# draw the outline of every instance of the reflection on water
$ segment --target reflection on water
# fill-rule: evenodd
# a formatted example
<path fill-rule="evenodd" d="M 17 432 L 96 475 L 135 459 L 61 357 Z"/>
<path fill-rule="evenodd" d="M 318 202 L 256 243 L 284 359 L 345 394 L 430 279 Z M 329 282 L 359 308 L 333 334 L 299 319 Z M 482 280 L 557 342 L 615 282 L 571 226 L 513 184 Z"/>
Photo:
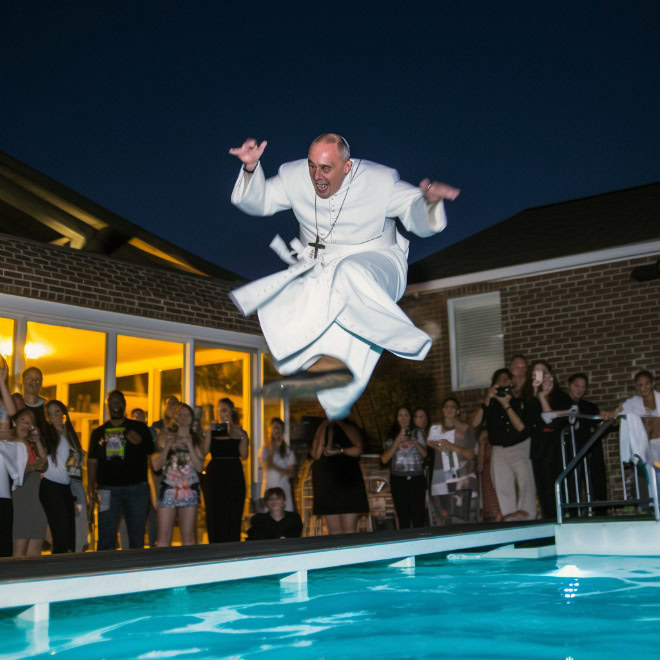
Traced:
<path fill-rule="evenodd" d="M 550 658 L 657 657 L 656 630 L 660 615 L 660 558 L 565 557 L 560 559 L 453 562 L 418 559 L 416 569 L 395 569 L 377 565 L 309 572 L 308 582 L 282 588 L 275 577 L 55 605 L 51 605 L 51 620 L 38 628 L 10 617 L 0 618 L 0 653 L 5 657 L 111 658 L 204 658 L 261 656 L 290 658 L 368 656 L 382 658 L 435 656 L 462 657 Z"/>

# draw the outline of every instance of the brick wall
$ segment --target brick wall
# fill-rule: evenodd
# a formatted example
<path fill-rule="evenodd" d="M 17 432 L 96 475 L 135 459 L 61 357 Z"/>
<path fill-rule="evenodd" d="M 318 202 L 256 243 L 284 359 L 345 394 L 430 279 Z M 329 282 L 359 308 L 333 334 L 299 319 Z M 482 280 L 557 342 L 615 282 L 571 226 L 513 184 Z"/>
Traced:
<path fill-rule="evenodd" d="M 388 378 L 395 382 L 402 378 L 418 378 L 431 383 L 430 392 L 423 391 L 410 405 L 428 405 L 432 418 L 438 415 L 441 400 L 451 392 L 451 381 L 447 299 L 499 290 L 501 297 L 505 356 L 520 352 L 532 359 L 543 358 L 552 363 L 561 385 L 565 385 L 567 376 L 576 371 L 584 371 L 590 376 L 591 386 L 588 397 L 604 409 L 611 409 L 634 392 L 632 377 L 638 369 L 647 368 L 660 376 L 660 280 L 642 283 L 634 282 L 629 275 L 635 266 L 654 263 L 658 257 L 638 259 L 507 281 L 480 283 L 432 293 L 407 296 L 399 303 L 415 324 L 434 336 L 434 344 L 427 358 L 422 363 L 408 362 L 384 355 L 368 388 L 356 407 L 368 418 L 365 424 L 375 434 L 375 418 L 394 417 L 396 403 L 392 402 L 391 409 L 375 409 L 374 402 L 379 378 Z M 610 479 L 610 496 L 618 496 L 620 485 L 617 435 L 611 435 L 605 447 Z M 469 416 L 482 400 L 486 389 L 455 392 L 462 404 L 465 418 Z"/>
<path fill-rule="evenodd" d="M 142 266 L 105 256 L 0 234 L 0 291 L 7 294 L 150 318 L 254 334 L 261 332 L 256 317 L 244 318 L 229 299 L 228 294 L 238 283 L 162 269 L 149 265 Z"/>

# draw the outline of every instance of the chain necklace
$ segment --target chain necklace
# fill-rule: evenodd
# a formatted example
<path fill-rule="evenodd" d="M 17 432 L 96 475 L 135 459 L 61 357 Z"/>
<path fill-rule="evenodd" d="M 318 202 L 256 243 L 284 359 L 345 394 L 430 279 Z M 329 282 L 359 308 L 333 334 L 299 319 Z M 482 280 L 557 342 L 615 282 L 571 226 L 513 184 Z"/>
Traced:
<path fill-rule="evenodd" d="M 361 159 L 352 174 L 343 200 L 338 213 L 335 219 L 332 223 L 328 232 L 324 237 L 320 237 L 319 234 L 317 214 L 317 198 L 318 196 L 314 190 L 314 206 L 315 220 L 316 238 L 314 242 L 307 243 L 309 246 L 314 247 L 314 257 L 316 260 L 319 249 L 326 249 L 322 242 L 326 241 L 332 232 L 339 218 L 351 186 L 357 172 L 361 164 Z"/>

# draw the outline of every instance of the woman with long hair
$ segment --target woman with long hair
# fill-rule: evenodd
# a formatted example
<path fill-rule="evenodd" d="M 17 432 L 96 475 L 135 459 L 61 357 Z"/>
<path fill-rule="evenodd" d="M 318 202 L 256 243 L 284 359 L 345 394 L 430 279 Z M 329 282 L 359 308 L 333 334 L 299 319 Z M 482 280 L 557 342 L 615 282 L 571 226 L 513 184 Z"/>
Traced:
<path fill-rule="evenodd" d="M 472 507 L 472 499 L 477 497 L 477 482 L 474 463 L 476 441 L 473 427 L 460 420 L 460 404 L 454 396 L 448 396 L 442 403 L 442 424 L 432 426 L 427 444 L 435 451 L 431 483 L 430 504 L 433 511 L 433 522 L 437 523 L 451 517 L 452 509 L 461 511 L 462 515 L 457 517 L 469 521 Z"/>
<path fill-rule="evenodd" d="M 426 439 L 420 429 L 411 425 L 412 419 L 409 408 L 402 406 L 398 410 L 389 432 L 385 450 L 381 456 L 381 462 L 385 464 L 390 463 L 390 484 L 393 501 L 399 523 L 399 529 L 418 528 L 424 526 L 425 510 L 426 480 L 424 474 L 424 460 L 427 455 Z M 418 414 L 418 421 L 423 421 Z"/>
<path fill-rule="evenodd" d="M 536 360 L 531 364 L 522 393 L 526 426 L 531 430 L 531 446 L 530 455 L 532 462 L 537 492 L 543 518 L 551 519 L 556 517 L 556 505 L 554 487 L 554 482 L 562 470 L 560 433 L 562 428 L 566 423 L 565 419 L 557 419 L 546 423 L 541 413 L 562 410 L 562 393 L 550 364 L 544 360 Z"/>
<path fill-rule="evenodd" d="M 53 554 L 81 551 L 87 539 L 86 495 L 82 483 L 83 450 L 69 416 L 67 408 L 61 401 L 51 400 L 45 404 L 46 424 L 46 433 L 43 441 L 48 457 L 48 467 L 41 480 L 39 497 L 47 517 L 53 540 L 52 547 Z M 78 529 L 77 518 L 82 522 L 81 529 Z M 84 540 L 80 538 L 84 533 Z"/>
<path fill-rule="evenodd" d="M 273 488 L 281 488 L 285 495 L 285 510 L 291 512 L 295 511 L 290 480 L 295 474 L 296 458 L 294 453 L 285 441 L 284 434 L 284 422 L 279 418 L 271 418 L 269 438 L 260 449 L 259 456 L 262 468 L 262 497 L 265 498 L 266 491 Z"/>
<path fill-rule="evenodd" d="M 209 543 L 217 543 L 241 540 L 241 526 L 246 494 L 246 487 L 242 462 L 248 457 L 249 445 L 248 435 L 240 426 L 233 401 L 226 397 L 220 400 L 218 406 L 218 415 L 219 423 L 212 425 L 210 432 L 210 446 L 211 460 L 207 465 L 203 485 Z"/>
<path fill-rule="evenodd" d="M 413 410 L 412 419 L 412 424 L 413 434 L 424 439 L 426 441 L 430 424 L 430 419 L 425 408 L 418 407 Z"/>
<path fill-rule="evenodd" d="M 166 547 L 171 545 L 174 522 L 178 514 L 182 545 L 194 545 L 196 538 L 196 526 L 200 495 L 200 482 L 199 475 L 203 468 L 203 455 L 204 438 L 194 430 L 194 411 L 188 404 L 180 403 L 175 411 L 170 427 L 160 430 L 158 446 L 162 446 L 162 450 L 151 457 L 152 468 L 156 471 L 163 470 L 157 502 L 158 532 L 157 547 Z"/>
<path fill-rule="evenodd" d="M 12 491 L 13 509 L 13 556 L 40 556 L 46 532 L 47 518 L 39 498 L 40 484 L 40 475 L 48 466 L 47 455 L 33 411 L 29 408 L 22 408 L 13 417 L 12 441 L 21 442 L 26 446 L 28 458 L 23 485 Z"/>

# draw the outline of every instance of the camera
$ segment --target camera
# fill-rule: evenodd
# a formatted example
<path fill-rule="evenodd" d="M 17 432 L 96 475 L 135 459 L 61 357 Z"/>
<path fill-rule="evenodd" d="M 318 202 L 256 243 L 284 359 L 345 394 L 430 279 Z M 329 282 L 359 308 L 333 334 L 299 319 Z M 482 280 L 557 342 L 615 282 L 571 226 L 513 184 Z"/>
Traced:
<path fill-rule="evenodd" d="M 223 436 L 228 434 L 228 425 L 225 423 L 219 423 L 215 426 L 214 433 Z"/>
<path fill-rule="evenodd" d="M 513 390 L 512 386 L 499 386 L 496 391 L 496 396 L 501 397 L 508 395 L 506 394 L 511 395 L 513 394 Z"/>

